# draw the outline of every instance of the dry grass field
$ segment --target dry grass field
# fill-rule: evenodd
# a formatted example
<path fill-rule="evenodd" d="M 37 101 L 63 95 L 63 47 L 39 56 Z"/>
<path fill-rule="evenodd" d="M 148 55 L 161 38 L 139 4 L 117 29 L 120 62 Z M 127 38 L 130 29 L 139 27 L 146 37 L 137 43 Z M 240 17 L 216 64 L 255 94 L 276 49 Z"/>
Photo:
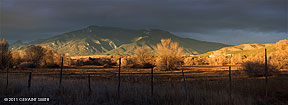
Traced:
<path fill-rule="evenodd" d="M 61 87 L 59 87 L 59 79 L 60 69 L 34 69 L 10 70 L 8 87 L 6 89 L 6 73 L 0 73 L 0 89 L 1 105 L 56 105 L 113 105 L 117 104 L 124 105 L 288 105 L 288 80 L 287 71 L 283 71 L 277 75 L 269 77 L 267 88 L 268 90 L 268 97 L 265 96 L 265 79 L 262 77 L 248 77 L 236 66 L 232 66 L 232 87 L 231 98 L 230 95 L 230 91 L 228 75 L 228 66 L 202 66 L 184 67 L 185 77 L 187 83 L 185 86 L 181 70 L 169 71 L 162 71 L 154 70 L 153 90 L 153 94 L 152 96 L 151 75 L 151 69 L 141 69 L 121 68 L 121 81 L 118 95 L 118 68 L 104 68 L 100 66 L 81 66 L 83 67 L 65 68 L 63 72 L 63 78 Z M 2 100 L 7 97 L 45 97 L 50 98 L 50 102 L 6 102 Z M 29 76 L 27 72 L 32 72 L 31 88 L 28 90 L 28 82 Z M 88 74 L 91 74 L 91 91 L 89 91 L 88 84 Z"/>

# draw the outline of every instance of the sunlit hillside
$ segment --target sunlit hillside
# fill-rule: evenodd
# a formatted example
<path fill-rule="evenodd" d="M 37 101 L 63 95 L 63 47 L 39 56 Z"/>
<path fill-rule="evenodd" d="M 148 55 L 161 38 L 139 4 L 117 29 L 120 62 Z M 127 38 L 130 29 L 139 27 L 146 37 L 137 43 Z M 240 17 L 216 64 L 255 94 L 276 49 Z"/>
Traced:
<path fill-rule="evenodd" d="M 275 43 L 265 44 L 243 44 L 235 46 L 226 47 L 222 48 L 219 50 L 213 51 L 203 54 L 199 55 L 202 56 L 206 56 L 216 54 L 216 53 L 221 54 L 228 54 L 239 55 L 244 56 L 244 55 L 248 57 L 258 55 L 256 54 L 264 53 L 266 47 L 268 54 L 279 51 L 279 50 L 284 49 L 288 49 L 288 41 L 286 40 L 282 40 L 280 41 Z"/>

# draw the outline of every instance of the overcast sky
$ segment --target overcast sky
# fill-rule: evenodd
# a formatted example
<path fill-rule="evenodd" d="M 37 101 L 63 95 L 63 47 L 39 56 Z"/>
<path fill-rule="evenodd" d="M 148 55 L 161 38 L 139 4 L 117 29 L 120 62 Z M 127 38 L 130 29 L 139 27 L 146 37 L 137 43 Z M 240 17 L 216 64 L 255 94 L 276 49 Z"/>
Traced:
<path fill-rule="evenodd" d="M 288 0 L 0 0 L 0 4 L 1 14 L 0 13 L 1 22 L 0 31 L 5 38 L 12 42 L 17 40 L 21 40 L 27 42 L 33 40 L 47 38 L 59 34 L 83 28 L 90 25 L 107 26 L 141 29 L 160 29 L 169 31 L 179 36 L 192 38 L 200 40 L 217 42 L 236 45 L 236 44 L 249 43 L 269 43 L 288 38 Z"/>

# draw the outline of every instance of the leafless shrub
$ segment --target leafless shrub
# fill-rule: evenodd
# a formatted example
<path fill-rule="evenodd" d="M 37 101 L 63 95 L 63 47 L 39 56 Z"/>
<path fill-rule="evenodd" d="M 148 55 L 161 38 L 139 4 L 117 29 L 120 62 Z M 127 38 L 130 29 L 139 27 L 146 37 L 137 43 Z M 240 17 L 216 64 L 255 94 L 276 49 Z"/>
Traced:
<path fill-rule="evenodd" d="M 106 68 L 116 66 L 116 64 L 112 59 L 108 58 L 101 58 L 100 60 L 99 58 L 99 63 L 105 67 Z"/>
<path fill-rule="evenodd" d="M 288 66 L 288 40 L 283 40 L 278 42 L 275 44 L 279 47 L 277 47 L 277 51 L 270 54 L 269 57 L 269 63 L 276 66 L 278 70 L 279 69 L 282 69 Z"/>
<path fill-rule="evenodd" d="M 208 65 L 209 63 L 209 61 L 207 57 L 188 57 L 184 58 L 184 59 L 183 63 L 184 61 L 184 65 L 188 66 L 199 65 Z"/>
<path fill-rule="evenodd" d="M 161 39 L 161 43 L 159 44 L 157 44 L 157 52 L 159 55 L 159 57 L 157 59 L 156 64 L 159 69 L 171 70 L 176 69 L 179 64 L 182 60 L 183 50 L 183 48 L 179 47 L 177 42 L 172 42 L 171 39 Z"/>
<path fill-rule="evenodd" d="M 88 58 L 84 58 L 73 60 L 71 60 L 71 65 L 78 66 L 89 65 L 100 66 L 104 66 L 106 68 L 111 67 L 116 65 L 116 63 L 112 60 L 113 59 L 108 57 L 94 58 L 90 57 Z"/>
<path fill-rule="evenodd" d="M 153 54 L 152 50 L 148 47 L 142 46 L 143 47 L 139 47 L 134 50 L 134 57 L 133 55 L 132 60 L 134 63 L 134 65 L 132 66 L 137 67 L 142 67 L 146 68 L 153 67 L 152 62 Z M 128 61 L 127 63 L 129 63 Z"/>
<path fill-rule="evenodd" d="M 217 52 L 213 52 L 213 54 L 207 59 L 209 63 L 209 65 L 218 65 L 222 66 L 229 63 L 230 58 L 227 56 L 225 55 L 227 55 L 226 52 L 216 51 Z"/>
<path fill-rule="evenodd" d="M 8 41 L 4 40 L 0 40 L 0 54 L 1 52 L 0 59 L 0 69 L 3 70 L 9 67 L 10 66 L 12 66 L 12 55 L 10 49 L 9 51 L 9 46 Z"/>
<path fill-rule="evenodd" d="M 259 61 L 250 61 L 246 62 L 242 64 L 242 68 L 248 76 L 264 76 L 265 74 L 265 63 L 263 63 Z M 276 66 L 269 64 L 268 65 L 268 71 L 269 75 L 272 75 L 278 72 L 279 71 Z"/>
<path fill-rule="evenodd" d="M 122 57 L 121 60 L 121 67 L 125 67 L 126 68 L 130 67 L 134 67 L 135 65 L 136 64 L 134 59 L 133 58 L 133 57 L 128 56 L 126 57 Z M 118 62 L 117 65 L 119 62 L 118 60 Z"/>

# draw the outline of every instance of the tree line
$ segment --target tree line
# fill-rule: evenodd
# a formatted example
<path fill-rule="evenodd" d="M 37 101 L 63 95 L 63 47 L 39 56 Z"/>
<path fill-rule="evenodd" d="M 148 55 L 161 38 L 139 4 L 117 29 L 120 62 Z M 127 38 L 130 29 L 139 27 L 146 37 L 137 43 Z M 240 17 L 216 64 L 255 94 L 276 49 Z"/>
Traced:
<path fill-rule="evenodd" d="M 27 68 L 46 67 L 61 67 L 59 66 L 61 63 L 61 57 L 63 57 L 68 60 L 66 60 L 66 65 L 70 64 L 69 63 L 68 61 L 70 61 L 68 56 L 59 53 L 54 51 L 53 50 L 43 46 L 37 45 L 31 45 L 26 48 L 24 49 L 26 50 L 12 50 L 14 51 L 9 50 L 9 45 L 7 41 L 5 40 L 0 40 L 0 55 L 1 53 L 0 62 L 0 67 L 3 71 L 3 69 L 12 68 Z"/>
<path fill-rule="evenodd" d="M 44 46 L 34 45 L 29 46 L 23 50 L 16 50 L 10 51 L 8 43 L 5 39 L 0 41 L 1 47 L 0 68 L 5 69 L 10 67 L 14 68 L 29 67 L 45 67 L 49 68 L 54 67 L 60 67 L 61 63 L 61 57 L 64 57 L 64 65 L 67 66 L 92 65 L 101 65 L 105 67 L 109 67 L 116 66 L 119 62 L 119 57 L 122 57 L 121 63 L 123 67 L 142 68 L 149 68 L 154 67 L 160 70 L 173 70 L 177 69 L 182 65 L 188 66 L 199 65 L 221 65 L 219 66 L 228 65 L 242 65 L 242 68 L 248 72 L 252 70 L 253 72 L 261 69 L 264 63 L 264 53 L 260 53 L 253 56 L 234 55 L 228 56 L 221 53 L 214 53 L 214 57 L 204 56 L 186 56 L 183 52 L 183 48 L 179 46 L 177 42 L 174 42 L 170 39 L 161 39 L 160 43 L 154 48 L 150 46 L 143 46 L 137 47 L 134 51 L 134 55 L 128 56 L 112 56 L 104 58 L 97 58 L 81 59 L 73 60 L 68 56 L 57 52 Z M 288 40 L 283 40 L 276 43 L 277 47 L 275 52 L 268 54 L 269 62 L 269 70 L 273 71 L 282 69 L 287 67 L 288 61 Z"/>

